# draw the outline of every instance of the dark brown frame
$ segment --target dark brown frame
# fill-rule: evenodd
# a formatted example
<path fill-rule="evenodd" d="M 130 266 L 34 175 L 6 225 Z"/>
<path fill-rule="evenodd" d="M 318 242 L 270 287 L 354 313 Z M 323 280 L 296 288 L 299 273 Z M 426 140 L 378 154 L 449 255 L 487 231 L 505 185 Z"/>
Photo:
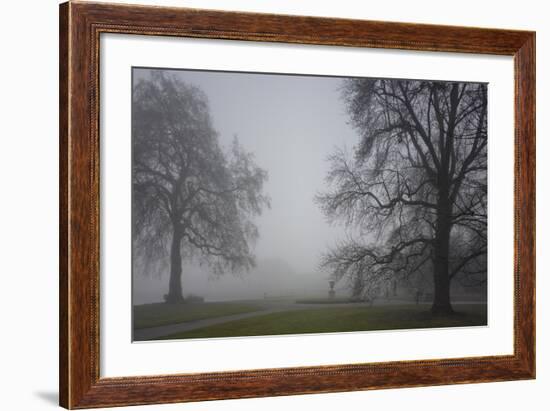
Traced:
<path fill-rule="evenodd" d="M 274 15 L 212 11 L 191 9 L 70 2 L 60 5 L 60 354 L 60 405 L 69 408 L 83 408 L 328 392 L 526 379 L 535 378 L 535 32 Z M 100 378 L 99 367 L 99 142 L 99 58 L 100 34 L 109 32 L 149 35 L 277 42 L 447 52 L 481 53 L 513 56 L 515 67 L 515 134 L 514 355 L 327 366 L 117 378 Z"/>

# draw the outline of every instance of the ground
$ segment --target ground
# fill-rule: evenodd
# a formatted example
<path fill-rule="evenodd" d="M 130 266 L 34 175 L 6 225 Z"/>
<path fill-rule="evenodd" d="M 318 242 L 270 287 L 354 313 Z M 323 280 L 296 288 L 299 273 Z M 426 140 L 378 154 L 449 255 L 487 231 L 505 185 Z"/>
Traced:
<path fill-rule="evenodd" d="M 251 303 L 235 302 L 216 302 L 212 303 L 169 304 L 159 303 L 134 306 L 134 329 L 140 329 L 190 321 L 194 321 L 223 316 L 257 311 L 262 309 L 262 307 Z"/>
<path fill-rule="evenodd" d="M 208 303 L 161 307 L 165 304 L 159 304 L 135 307 L 136 319 L 140 319 L 134 330 L 134 340 L 175 339 L 271 335 L 334 332 L 366 331 L 400 329 L 466 326 L 481 326 L 487 324 L 487 308 L 485 304 L 465 303 L 455 303 L 455 314 L 444 316 L 432 316 L 429 304 L 415 304 L 384 302 L 375 304 L 336 302 L 327 305 L 320 299 L 304 301 L 266 301 L 262 300 L 227 303 Z"/>

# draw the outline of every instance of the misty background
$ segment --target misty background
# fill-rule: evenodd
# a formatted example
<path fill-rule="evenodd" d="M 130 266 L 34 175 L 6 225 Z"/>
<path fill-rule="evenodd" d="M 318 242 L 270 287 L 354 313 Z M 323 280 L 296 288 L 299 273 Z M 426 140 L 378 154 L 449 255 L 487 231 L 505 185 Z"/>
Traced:
<path fill-rule="evenodd" d="M 271 209 L 266 209 L 261 216 L 254 219 L 260 234 L 254 249 L 258 266 L 237 276 L 229 273 L 221 276 L 212 275 L 208 268 L 184 262 L 182 280 L 183 293 L 203 296 L 206 301 L 217 301 L 287 296 L 327 296 L 329 273 L 319 270 L 320 254 L 346 233 L 343 227 L 329 224 L 319 207 L 314 202 L 314 197 L 322 189 L 330 165 L 327 158 L 336 147 L 353 147 L 359 138 L 350 125 L 341 96 L 342 78 L 287 75 L 179 70 L 164 70 L 182 81 L 200 88 L 208 98 L 211 116 L 221 144 L 227 148 L 235 136 L 246 151 L 254 153 L 256 163 L 269 173 L 264 192 L 271 197 Z M 169 274 L 168 269 L 163 274 L 146 276 L 133 273 L 133 305 L 162 302 L 168 288 Z M 149 78 L 152 69 L 133 68 L 133 83 Z M 343 285 L 336 288 L 338 295 L 348 295 Z"/>

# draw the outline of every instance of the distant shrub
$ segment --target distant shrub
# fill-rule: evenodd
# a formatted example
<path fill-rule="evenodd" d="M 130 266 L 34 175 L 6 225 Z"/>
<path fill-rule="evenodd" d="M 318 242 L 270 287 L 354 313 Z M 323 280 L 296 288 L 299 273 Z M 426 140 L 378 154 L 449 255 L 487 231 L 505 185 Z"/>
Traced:
<path fill-rule="evenodd" d="M 295 303 L 300 304 L 338 304 L 356 302 L 351 299 L 346 297 L 331 297 L 327 298 L 318 298 L 300 299 L 296 300 Z"/>
<path fill-rule="evenodd" d="M 184 299 L 185 302 L 188 303 L 204 303 L 204 297 L 192 294 L 188 294 Z"/>

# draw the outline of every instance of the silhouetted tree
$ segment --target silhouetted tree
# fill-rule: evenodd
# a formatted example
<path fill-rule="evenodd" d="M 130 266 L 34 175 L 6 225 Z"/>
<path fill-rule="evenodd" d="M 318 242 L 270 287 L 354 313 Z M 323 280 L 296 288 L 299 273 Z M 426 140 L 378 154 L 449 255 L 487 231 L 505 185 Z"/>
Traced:
<path fill-rule="evenodd" d="M 485 84 L 377 79 L 350 79 L 344 82 L 343 95 L 352 124 L 360 134 L 360 141 L 351 155 L 341 149 L 330 157 L 331 169 L 327 177 L 331 189 L 317 196 L 317 201 L 330 219 L 341 221 L 351 228 L 349 238 L 341 241 L 324 255 L 322 265 L 330 270 L 336 279 L 347 277 L 355 288 L 368 283 L 371 290 L 375 284 L 387 281 L 400 275 L 405 277 L 422 271 L 431 263 L 434 287 L 433 313 L 452 313 L 450 298 L 450 281 L 458 275 L 483 281 L 486 271 L 487 187 L 487 88 Z"/>
<path fill-rule="evenodd" d="M 258 236 L 258 230 L 250 218 L 260 214 L 265 206 L 269 206 L 269 199 L 262 192 L 267 173 L 256 165 L 252 155 L 243 151 L 236 138 L 228 152 L 224 152 L 212 124 L 207 99 L 201 90 L 159 71 L 152 71 L 150 77 L 136 82 L 133 91 L 132 135 L 133 139 L 133 232 L 135 267 L 145 271 L 161 266 L 169 259 L 170 271 L 169 290 L 164 300 L 171 303 L 183 301 L 181 282 L 182 259 L 193 258 L 209 265 L 215 274 L 247 270 L 256 263 L 250 245 Z"/>

